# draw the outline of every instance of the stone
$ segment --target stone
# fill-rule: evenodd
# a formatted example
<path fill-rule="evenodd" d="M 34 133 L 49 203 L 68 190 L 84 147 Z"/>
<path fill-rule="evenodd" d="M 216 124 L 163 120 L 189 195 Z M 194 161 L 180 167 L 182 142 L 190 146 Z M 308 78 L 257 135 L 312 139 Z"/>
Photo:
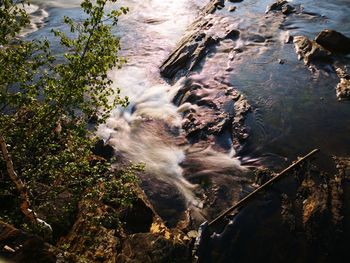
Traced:
<path fill-rule="evenodd" d="M 281 11 L 283 6 L 288 3 L 287 1 L 283 0 L 277 0 L 277 1 L 267 7 L 266 12 L 267 13 L 269 13 L 271 11 Z"/>
<path fill-rule="evenodd" d="M 324 61 L 331 62 L 332 60 L 330 52 L 324 49 L 324 48 L 314 41 L 309 40 L 307 37 L 303 36 L 295 36 L 293 40 L 297 54 L 299 59 L 303 59 L 305 64 L 305 65 L 309 65 L 311 63 L 316 63 Z"/>
<path fill-rule="evenodd" d="M 107 160 L 110 160 L 114 155 L 114 148 L 111 146 L 107 144 L 106 145 L 103 139 L 97 141 L 92 151 L 95 155 L 102 157 Z"/>
<path fill-rule="evenodd" d="M 236 40 L 239 38 L 240 33 L 241 32 L 235 29 L 233 29 L 229 31 L 228 32 L 225 38 L 225 39 L 229 39 Z"/>
<path fill-rule="evenodd" d="M 293 13 L 295 10 L 295 8 L 290 5 L 286 4 L 288 5 L 283 5 L 281 10 L 283 14 L 287 15 Z"/>
<path fill-rule="evenodd" d="M 338 100 L 341 100 L 350 99 L 350 77 L 346 70 L 347 69 L 337 68 L 336 71 L 337 74 L 340 80 L 340 81 L 337 85 L 336 89 L 336 93 Z"/>
<path fill-rule="evenodd" d="M 350 215 L 349 204 L 350 184 L 345 175 L 345 171 L 349 171 L 349 159 L 342 159 L 342 171 L 326 174 L 314 168 L 299 168 L 294 172 L 297 177 L 287 176 L 247 205 L 241 208 L 239 212 L 217 226 L 219 230 L 214 234 L 202 234 L 202 238 L 197 251 L 198 262 L 255 262 L 258 254 L 260 262 L 306 262 L 310 259 L 315 262 L 342 262 L 348 253 L 347 245 L 349 241 L 349 221 Z"/>
<path fill-rule="evenodd" d="M 228 9 L 229 12 L 233 12 L 238 8 L 235 6 L 229 6 Z"/>
<path fill-rule="evenodd" d="M 343 53 L 347 54 L 350 53 L 350 38 L 347 37 L 341 33 L 334 30 L 328 29 L 324 29 L 326 30 L 321 31 L 315 39 L 316 42 L 324 48 L 334 53 Z"/>
<path fill-rule="evenodd" d="M 205 56 L 215 49 L 220 43 L 220 42 L 226 38 L 230 38 L 235 41 L 238 38 L 237 31 L 231 30 L 232 34 L 226 31 L 230 25 L 230 21 L 222 19 L 219 15 L 214 14 L 216 10 L 224 6 L 224 1 L 215 1 L 211 0 L 203 10 L 200 15 L 189 28 L 187 34 L 180 40 L 175 49 L 162 64 L 160 68 L 160 72 L 163 77 L 171 79 L 178 78 L 185 75 L 194 70 L 199 66 Z"/>
<path fill-rule="evenodd" d="M 56 255 L 52 250 L 49 244 L 45 243 L 40 237 L 27 233 L 16 228 L 4 222 L 0 221 L 0 262 L 4 262 L 1 260 L 4 259 L 9 260 L 9 262 L 15 262 L 38 263 L 42 262 L 49 263 L 56 263 Z"/>

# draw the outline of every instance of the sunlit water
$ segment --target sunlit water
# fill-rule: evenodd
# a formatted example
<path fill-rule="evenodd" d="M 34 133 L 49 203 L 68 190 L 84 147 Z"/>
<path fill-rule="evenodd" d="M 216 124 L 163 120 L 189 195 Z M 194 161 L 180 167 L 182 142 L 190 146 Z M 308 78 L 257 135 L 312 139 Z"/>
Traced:
<path fill-rule="evenodd" d="M 245 95 L 253 108 L 253 113 L 248 116 L 248 121 L 250 137 L 239 154 L 268 160 L 266 164 L 281 163 L 281 161 L 290 160 L 312 148 L 320 148 L 327 155 L 350 155 L 350 106 L 348 102 L 337 102 L 335 95 L 335 87 L 338 80 L 333 72 L 324 72 L 315 77 L 297 58 L 292 44 L 284 44 L 284 37 L 287 33 L 291 35 L 303 34 L 313 38 L 324 28 L 332 28 L 350 36 L 350 1 L 344 0 L 292 1 L 293 4 L 301 3 L 307 11 L 320 14 L 316 17 L 304 16 L 291 16 L 284 24 L 282 29 L 280 17 L 266 18 L 264 12 L 271 1 L 245 0 L 240 3 L 235 3 L 237 10 L 231 14 L 226 8 L 220 11 L 223 16 L 230 17 L 233 26 L 240 30 L 242 37 L 233 43 L 223 43 L 217 49 L 215 54 L 210 54 L 199 73 L 205 78 L 214 78 L 226 71 L 225 78 Z M 232 174 L 243 169 L 231 150 L 226 153 L 218 153 L 208 148 L 199 153 L 194 154 L 181 136 L 181 111 L 171 103 L 173 95 L 182 84 L 181 80 L 172 87 L 159 76 L 159 67 L 197 15 L 200 7 L 204 6 L 208 1 L 191 0 L 148 0 L 142 1 L 126 0 L 118 3 L 130 7 L 129 14 L 120 18 L 119 25 L 113 32 L 121 38 L 122 49 L 121 54 L 129 61 L 119 70 L 109 72 L 115 86 L 122 88 L 122 95 L 129 96 L 130 104 L 127 109 L 116 109 L 106 123 L 99 128 L 98 134 L 118 152 L 135 162 L 146 162 L 146 172 L 161 181 L 174 185 L 185 198 L 187 205 L 200 209 L 202 205 L 200 199 L 194 193 L 197 186 L 188 182 L 183 175 L 185 166 L 194 174 L 219 174 L 224 170 Z M 58 51 L 58 43 L 49 31 L 53 28 L 66 30 L 62 23 L 63 16 L 69 16 L 79 20 L 83 17 L 77 0 L 63 1 L 33 1 L 32 11 L 33 21 L 32 26 L 25 33 L 28 38 L 49 38 Z M 247 40 L 251 34 L 259 34 L 269 38 L 269 42 L 259 43 L 251 43 Z M 228 58 L 233 47 L 248 47 L 232 61 Z M 343 62 L 349 65 L 349 60 L 345 58 Z M 284 64 L 278 63 L 279 59 L 283 60 Z"/>

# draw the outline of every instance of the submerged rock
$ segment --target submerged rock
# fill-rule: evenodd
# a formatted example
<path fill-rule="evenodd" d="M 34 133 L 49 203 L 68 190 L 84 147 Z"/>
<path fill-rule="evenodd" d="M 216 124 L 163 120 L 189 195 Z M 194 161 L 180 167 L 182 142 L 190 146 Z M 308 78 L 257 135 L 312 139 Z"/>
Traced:
<path fill-rule="evenodd" d="M 319 33 L 315 39 L 316 42 L 324 48 L 334 53 L 343 53 L 347 54 L 350 53 L 350 38 L 347 37 L 341 33 L 334 30 L 329 29 L 325 29 Z"/>

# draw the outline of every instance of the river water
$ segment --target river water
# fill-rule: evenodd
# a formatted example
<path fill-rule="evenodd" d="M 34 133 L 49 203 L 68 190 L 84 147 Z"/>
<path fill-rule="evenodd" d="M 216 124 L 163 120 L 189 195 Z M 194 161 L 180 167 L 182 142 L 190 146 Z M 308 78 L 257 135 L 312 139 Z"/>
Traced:
<path fill-rule="evenodd" d="M 223 174 L 226 179 L 218 182 L 214 189 L 220 194 L 220 187 L 231 188 L 235 191 L 242 191 L 244 185 L 235 186 L 235 181 L 250 180 L 249 175 L 241 176 L 247 170 L 239 163 L 242 158 L 258 158 L 262 164 L 276 168 L 313 148 L 320 148 L 325 156 L 337 155 L 350 156 L 350 106 L 348 102 L 337 102 L 335 95 L 335 88 L 338 80 L 332 69 L 314 74 L 297 58 L 292 44 L 284 44 L 284 38 L 288 35 L 305 35 L 313 39 L 323 28 L 332 28 L 350 36 L 350 1 L 345 0 L 291 1 L 296 5 L 301 4 L 305 10 L 317 15 L 296 15 L 284 20 L 276 15 L 265 15 L 266 7 L 271 1 L 246 0 L 235 4 L 238 9 L 234 12 L 227 11 L 228 1 L 219 14 L 230 18 L 233 24 L 241 33 L 242 38 L 234 42 L 223 43 L 216 51 L 208 56 L 196 73 L 205 78 L 213 78 L 220 72 L 224 71 L 226 80 L 246 97 L 253 109 L 247 118 L 249 137 L 237 154 L 233 148 L 218 152 L 208 147 L 198 153 L 181 134 L 182 113 L 184 106 L 179 108 L 172 104 L 173 95 L 184 85 L 182 79 L 171 85 L 159 75 L 159 67 L 173 49 L 188 27 L 208 1 L 190 0 L 127 0 L 117 3 L 130 8 L 129 14 L 120 18 L 119 24 L 114 33 L 121 37 L 122 54 L 129 61 L 121 69 L 112 70 L 110 74 L 115 86 L 121 88 L 122 94 L 130 98 L 130 106 L 125 109 L 116 109 L 106 123 L 99 128 L 98 134 L 114 147 L 116 152 L 135 162 L 145 162 L 146 174 L 142 179 L 142 185 L 160 214 L 172 225 L 184 219 L 187 208 L 192 210 L 192 216 L 201 220 L 207 216 L 203 202 L 206 196 L 201 187 L 186 179 L 190 173 Z M 77 0 L 34 1 L 31 8 L 32 26 L 25 32 L 28 39 L 47 37 L 59 53 L 58 44 L 49 31 L 53 28 L 66 30 L 62 23 L 63 16 L 69 16 L 78 20 L 83 17 Z M 231 49 L 238 46 L 245 50 L 233 59 L 228 59 Z M 189 172 L 184 170 L 183 163 L 189 158 L 197 167 Z M 343 57 L 341 63 L 350 66 L 349 58 Z M 256 41 L 256 35 L 262 36 L 264 41 Z M 227 205 L 232 201 L 227 199 L 223 206 Z M 255 41 L 249 39 L 254 35 Z"/>

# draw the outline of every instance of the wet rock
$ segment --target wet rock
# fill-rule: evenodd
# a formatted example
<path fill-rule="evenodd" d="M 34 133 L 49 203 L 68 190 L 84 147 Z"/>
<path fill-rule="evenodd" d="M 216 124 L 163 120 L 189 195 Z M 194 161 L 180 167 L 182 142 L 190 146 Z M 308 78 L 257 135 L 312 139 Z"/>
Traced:
<path fill-rule="evenodd" d="M 120 216 L 120 220 L 125 223 L 125 230 L 129 233 L 146 233 L 150 231 L 153 221 L 154 221 L 155 213 L 150 205 L 145 201 L 143 196 L 142 198 L 141 196 L 135 200 L 132 207 L 126 209 L 122 212 Z"/>
<path fill-rule="evenodd" d="M 138 189 L 136 198 L 132 207 L 125 209 L 114 203 L 107 200 L 86 199 L 81 201 L 79 205 L 79 212 L 74 225 L 67 236 L 61 238 L 57 245 L 65 248 L 65 250 L 79 258 L 80 262 L 165 262 L 176 257 L 183 259 L 189 256 L 188 252 L 189 240 L 180 230 L 167 228 L 162 220 L 155 212 L 142 190 Z M 140 256 L 144 256 L 142 261 Z"/>
<path fill-rule="evenodd" d="M 184 120 L 182 126 L 186 133 L 187 138 L 195 141 L 206 140 L 212 135 L 217 136 L 227 131 L 231 134 L 233 138 L 240 138 L 242 133 L 242 123 L 244 116 L 250 109 L 250 107 L 246 100 L 233 88 L 226 84 L 215 81 L 203 82 L 189 78 L 183 88 L 179 90 L 174 101 L 179 106 L 186 103 L 189 103 L 193 105 L 191 108 L 183 113 Z"/>
<path fill-rule="evenodd" d="M 161 262 L 175 262 L 182 263 L 191 262 L 191 252 L 189 249 L 186 240 L 185 242 L 179 238 L 177 239 L 170 238 L 170 236 L 166 236 L 159 234 L 154 234 L 140 233 L 128 237 L 123 243 L 121 250 L 122 251 L 118 256 L 116 262 L 126 263 L 133 262 L 142 262 L 146 263 Z"/>
<path fill-rule="evenodd" d="M 315 39 L 316 42 L 324 48 L 334 53 L 343 53 L 347 54 L 350 53 L 350 38 L 347 37 L 339 32 L 338 32 L 334 30 L 326 29 L 321 32 L 318 35 Z"/>
<path fill-rule="evenodd" d="M 288 1 L 278 0 L 278 1 L 268 6 L 266 10 L 266 13 L 268 13 L 272 11 L 280 11 L 282 14 L 287 15 L 291 14 L 298 11 L 296 9 L 294 6 L 288 4 Z"/>
<path fill-rule="evenodd" d="M 148 175 L 141 175 L 142 182 L 141 187 L 145 192 L 149 200 L 153 205 L 152 205 L 162 219 L 167 227 L 176 227 L 179 222 L 184 222 L 185 225 L 189 224 L 186 222 L 187 216 L 186 212 L 187 206 L 185 198 L 178 188 L 171 183 L 160 180 Z"/>
<path fill-rule="evenodd" d="M 217 9 L 219 7 L 224 7 L 224 0 L 211 0 L 203 9 L 203 13 L 206 14 L 210 14 L 214 13 Z"/>
<path fill-rule="evenodd" d="M 248 35 L 247 40 L 253 42 L 257 43 L 261 43 L 265 42 L 265 37 L 262 36 L 257 34 L 250 34 L 252 35 Z"/>
<path fill-rule="evenodd" d="M 225 39 L 230 39 L 235 40 L 239 38 L 240 33 L 241 32 L 235 29 L 232 29 L 228 31 L 225 37 Z"/>
<path fill-rule="evenodd" d="M 0 221 L 0 262 L 2 258 L 11 261 L 9 262 L 28 263 L 52 263 L 56 262 L 56 256 L 49 245 L 40 238 L 34 235 L 32 235 L 15 228 L 12 226 Z"/>
<path fill-rule="evenodd" d="M 293 43 L 293 41 L 294 37 L 288 34 L 285 39 L 284 42 L 287 44 Z"/>
<path fill-rule="evenodd" d="M 169 78 L 173 78 L 179 71 L 184 70 L 190 70 L 199 63 L 201 59 L 205 56 L 211 46 L 216 43 L 216 40 L 204 33 L 191 35 L 180 43 L 179 46 L 162 65 L 160 69 L 163 76 Z"/>
<path fill-rule="evenodd" d="M 238 214 L 226 220 L 226 225 L 223 231 L 219 230 L 213 234 L 209 233 L 206 239 L 202 240 L 198 253 L 198 262 L 255 262 L 257 257 L 263 262 L 307 262 L 311 260 L 317 262 L 340 262 L 349 253 L 345 249 L 349 233 L 349 223 L 346 227 L 341 224 L 350 217 L 349 208 L 344 209 L 344 205 L 348 203 L 343 201 L 350 192 L 346 191 L 347 184 L 346 172 L 339 172 L 333 175 L 326 175 L 314 168 L 302 168 L 295 172 L 297 177 L 287 177 L 266 192 L 261 194 L 247 206 L 241 209 Z M 348 171 L 350 162 L 342 159 L 342 171 Z"/>
<path fill-rule="evenodd" d="M 293 13 L 295 10 L 295 8 L 290 5 L 286 4 L 287 5 L 283 5 L 281 10 L 283 14 L 287 15 Z"/>
<path fill-rule="evenodd" d="M 277 1 L 267 7 L 266 12 L 267 13 L 269 13 L 271 11 L 281 11 L 284 5 L 285 5 L 289 2 L 288 1 L 282 0 L 277 0 Z"/>
<path fill-rule="evenodd" d="M 320 62 L 330 62 L 333 60 L 330 56 L 330 52 L 326 50 L 321 46 L 314 41 L 308 39 L 307 37 L 303 36 L 295 36 L 293 40 L 297 54 L 298 54 L 298 58 L 304 60 L 305 65 L 310 65 L 311 63 L 316 64 Z"/>
<path fill-rule="evenodd" d="M 97 141 L 92 151 L 95 155 L 100 156 L 106 159 L 106 160 L 110 160 L 115 154 L 113 147 L 107 144 L 106 145 L 103 139 Z"/>
<path fill-rule="evenodd" d="M 161 76 L 172 79 L 179 76 L 186 75 L 197 67 L 206 55 L 213 51 L 218 44 L 223 40 L 229 38 L 235 41 L 238 37 L 233 29 L 225 30 L 230 26 L 230 22 L 215 14 L 216 9 L 220 6 L 223 7 L 224 1 L 210 1 L 199 17 L 190 27 L 187 33 L 177 45 L 175 49 L 163 63 L 160 68 Z"/>
<path fill-rule="evenodd" d="M 211 147 L 209 147 L 203 141 L 192 146 L 187 153 L 187 157 L 182 164 L 183 170 L 187 180 L 196 185 L 201 186 L 201 189 L 195 189 L 197 195 L 203 196 L 203 208 L 199 211 L 204 215 L 207 221 L 213 219 L 224 210 L 240 199 L 243 188 L 252 182 L 244 176 L 246 171 L 239 163 L 238 161 L 222 153 L 217 152 Z M 204 219 L 198 221 L 196 217 L 192 217 L 194 224 L 196 227 L 204 221 Z"/>
<path fill-rule="evenodd" d="M 229 12 L 233 12 L 238 8 L 235 6 L 229 6 L 228 9 Z"/>
<path fill-rule="evenodd" d="M 346 69 L 338 68 L 337 67 L 336 72 L 337 74 L 340 80 L 340 81 L 337 85 L 336 89 L 336 93 L 338 100 L 350 99 L 350 76 L 347 71 Z"/>

